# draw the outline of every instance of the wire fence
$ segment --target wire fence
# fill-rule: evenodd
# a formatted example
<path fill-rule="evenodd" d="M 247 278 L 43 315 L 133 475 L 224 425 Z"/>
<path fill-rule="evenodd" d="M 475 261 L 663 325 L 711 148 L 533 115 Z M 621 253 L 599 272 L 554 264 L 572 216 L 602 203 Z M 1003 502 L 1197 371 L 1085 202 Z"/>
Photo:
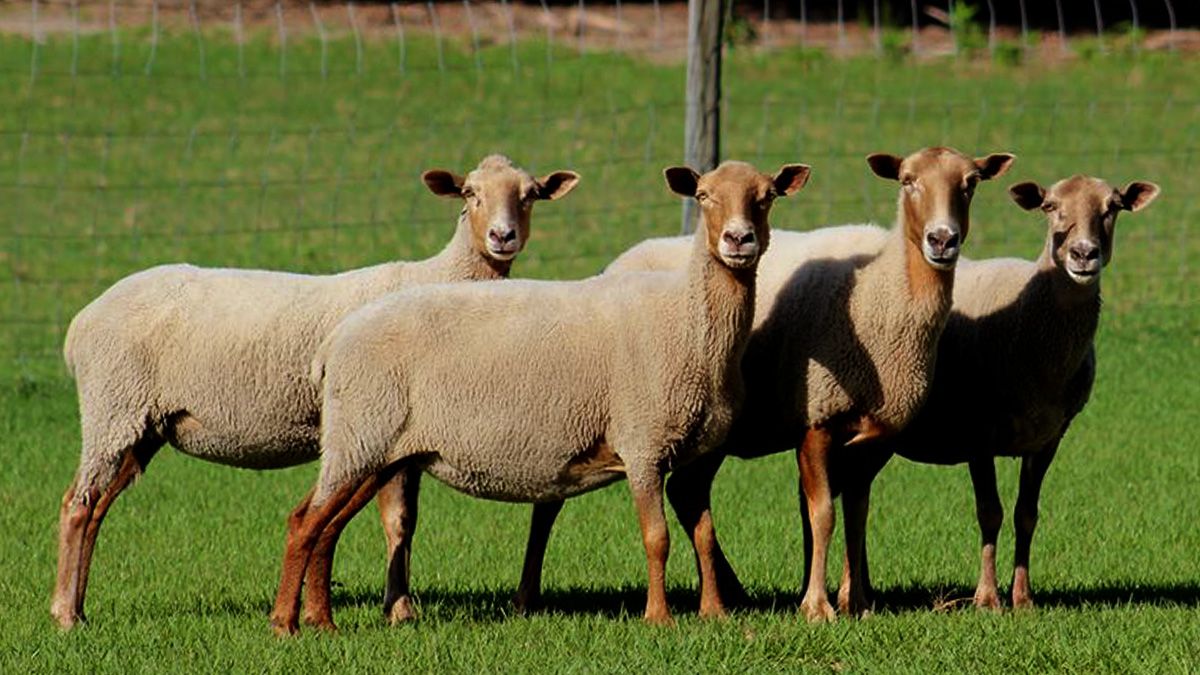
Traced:
<path fill-rule="evenodd" d="M 685 3 L 424 2 L 398 4 L 28 1 L 0 3 L 0 82 L 8 94 L 0 120 L 0 363 L 16 374 L 62 374 L 58 349 L 72 315 L 114 281 L 139 269 L 166 262 L 327 272 L 432 254 L 448 239 L 458 209 L 428 194 L 417 176 L 434 166 L 465 172 L 487 153 L 502 151 L 537 173 L 571 167 L 585 179 L 569 198 L 535 208 L 533 239 L 517 264 L 520 276 L 569 278 L 592 274 L 636 240 L 678 230 L 678 204 L 661 185 L 660 169 L 681 162 L 684 112 L 682 57 L 688 40 Z M 976 152 L 1015 150 L 1024 176 L 1048 182 L 1081 171 L 1120 181 L 1150 178 L 1165 187 L 1154 229 L 1123 228 L 1118 249 L 1130 253 L 1106 289 L 1113 311 L 1137 313 L 1146 307 L 1195 310 L 1197 277 L 1189 255 L 1196 247 L 1196 163 L 1200 101 L 1191 53 L 1200 41 L 1195 26 L 1179 25 L 1172 2 L 1132 1 L 1130 16 L 1102 16 L 1095 2 L 1095 31 L 1069 31 L 1060 8 L 1057 27 L 996 20 L 1024 0 L 912 8 L 913 21 L 889 19 L 876 1 L 872 12 L 815 21 L 803 1 L 788 8 L 766 1 L 729 10 L 722 142 L 725 156 L 748 159 L 765 168 L 797 160 L 815 166 L 814 180 L 794 205 L 776 207 L 775 224 L 800 229 L 837 222 L 890 221 L 894 208 L 893 187 L 870 177 L 861 158 L 871 151 L 905 152 L 940 142 Z M 979 200 L 971 247 L 976 255 L 1036 255 L 1043 231 L 1004 200 L 1001 187 Z M 1139 23 L 1162 5 L 1172 15 L 1160 30 Z"/>

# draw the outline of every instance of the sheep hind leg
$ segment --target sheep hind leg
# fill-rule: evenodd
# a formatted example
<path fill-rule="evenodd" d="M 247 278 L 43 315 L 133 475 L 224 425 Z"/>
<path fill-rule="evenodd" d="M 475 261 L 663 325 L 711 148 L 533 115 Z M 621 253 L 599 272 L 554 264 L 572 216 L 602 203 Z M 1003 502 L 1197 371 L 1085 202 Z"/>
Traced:
<path fill-rule="evenodd" d="M 350 500 L 326 526 L 319 537 L 306 570 L 304 585 L 305 589 L 302 619 L 304 623 L 322 630 L 332 631 L 337 630 L 332 618 L 331 597 L 331 586 L 333 559 L 333 553 L 341 533 L 350 520 L 374 497 L 379 487 L 374 481 L 364 481 Z"/>
<path fill-rule="evenodd" d="M 119 455 L 115 471 L 109 462 L 99 476 L 76 478 L 65 492 L 60 509 L 59 557 L 55 591 L 51 612 L 61 628 L 68 629 L 85 620 L 84 607 L 91 562 L 100 527 L 109 509 L 118 496 L 141 474 L 162 443 L 157 437 L 147 434 Z M 81 492 L 80 485 L 94 485 Z"/>
<path fill-rule="evenodd" d="M 305 577 L 316 548 L 326 529 L 357 496 L 368 495 L 357 505 L 360 510 L 387 478 L 381 471 L 362 478 L 347 480 L 333 490 L 318 504 L 315 499 L 315 490 L 307 495 L 289 517 L 288 528 L 279 588 L 271 617 L 271 624 L 275 633 L 280 636 L 297 633 L 299 629 L 300 598 Z M 357 510 L 349 512 L 342 522 L 343 527 Z M 334 535 L 330 542 L 335 543 L 338 536 Z M 333 552 L 331 547 L 327 554 L 332 558 Z"/>
<path fill-rule="evenodd" d="M 1031 609 L 1034 605 L 1029 579 L 1029 567 L 1031 543 L 1037 523 L 1040 492 L 1045 475 L 1057 451 L 1058 441 L 1057 439 L 1040 452 L 1022 459 L 1017 503 L 1014 511 L 1015 527 L 1015 547 L 1012 598 L 1013 607 L 1020 609 Z"/>
<path fill-rule="evenodd" d="M 997 589 L 996 574 L 996 546 L 1003 519 L 1003 507 L 998 493 L 994 461 L 994 457 L 988 456 L 969 462 L 969 469 L 975 495 L 976 512 L 981 538 L 981 560 L 980 575 L 974 595 L 974 605 L 981 610 L 1000 611 L 1001 607 Z"/>
<path fill-rule="evenodd" d="M 667 604 L 665 588 L 665 572 L 669 549 L 669 535 L 663 507 L 663 476 L 657 469 L 639 472 L 630 467 L 629 482 L 638 515 L 648 565 L 648 589 L 644 620 L 650 624 L 670 625 L 674 623 Z"/>
<path fill-rule="evenodd" d="M 420 482 L 423 472 L 417 467 L 409 467 L 401 471 L 381 488 L 377 500 L 386 536 L 389 560 L 383 607 L 383 612 L 392 625 L 417 619 L 410 592 L 412 541 L 416 531 Z"/>
<path fill-rule="evenodd" d="M 558 501 L 535 503 L 532 510 L 531 523 L 521 577 L 517 591 L 513 599 L 514 610 L 521 616 L 540 608 L 542 603 L 541 588 L 541 577 L 545 554 L 553 525 L 565 502 L 559 499 Z"/>
<path fill-rule="evenodd" d="M 828 469 L 829 452 L 832 444 L 832 437 L 826 429 L 815 428 L 809 430 L 798 453 L 798 462 L 806 505 L 812 528 L 812 556 L 808 574 L 808 583 L 799 609 L 809 622 L 831 621 L 836 619 L 836 613 L 828 598 L 825 569 L 829 542 L 832 536 L 834 521 L 834 509 Z"/>
<path fill-rule="evenodd" d="M 745 604 L 746 598 L 745 591 L 723 552 L 717 539 L 711 511 L 711 494 L 712 484 L 724 458 L 723 453 L 710 453 L 675 471 L 667 482 L 667 495 L 679 521 L 692 543 L 700 582 L 700 601 L 699 616 L 704 617 L 725 617 L 727 605 Z"/>

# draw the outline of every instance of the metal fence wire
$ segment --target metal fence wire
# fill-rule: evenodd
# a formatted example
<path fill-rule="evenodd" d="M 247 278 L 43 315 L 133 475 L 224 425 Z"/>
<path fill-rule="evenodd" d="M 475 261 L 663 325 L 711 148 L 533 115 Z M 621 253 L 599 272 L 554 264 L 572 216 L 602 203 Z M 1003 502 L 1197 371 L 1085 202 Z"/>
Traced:
<path fill-rule="evenodd" d="M 504 152 L 537 173 L 568 167 L 584 175 L 580 189 L 559 203 L 537 206 L 531 243 L 517 265 L 521 277 L 576 277 L 591 274 L 634 241 L 678 230 L 678 203 L 661 185 L 660 170 L 682 160 L 687 5 L 663 2 L 473 2 L 356 3 L 32 0 L 0 3 L 0 81 L 7 96 L 0 113 L 0 363 L 13 373 L 62 373 L 58 351 L 72 315 L 120 277 L 165 262 L 326 272 L 433 254 L 448 238 L 457 210 L 426 192 L 418 174 L 435 166 L 464 172 L 489 152 Z M 730 6 L 725 35 L 727 58 L 722 118 L 723 154 L 769 166 L 804 160 L 818 171 L 800 209 L 779 213 L 783 225 L 802 229 L 837 222 L 891 221 L 893 188 L 870 179 L 861 157 L 875 149 L 903 153 L 926 143 L 948 143 L 973 151 L 1016 150 L 1033 177 L 1048 181 L 1079 171 L 1124 179 L 1151 178 L 1177 194 L 1197 194 L 1195 155 L 1200 96 L 1165 88 L 1141 99 L 1112 93 L 1103 86 L 1105 69 L 1170 68 L 1200 41 L 1172 0 L 1130 0 L 1123 14 L 1102 14 L 1100 2 L 1055 6 L 1057 20 L 1032 22 L 1028 0 L 934 3 L 837 4 L 768 1 Z M 1195 308 L 1196 273 L 1186 254 L 1195 230 L 1194 198 L 1170 211 L 1179 223 L 1156 233 L 1130 229 L 1121 244 L 1145 251 L 1118 278 L 1117 311 L 1151 303 Z M 1043 233 L 1003 200 L 998 189 L 981 216 L 1006 225 L 979 229 L 975 253 L 1035 255 Z M 1020 83 L 1048 64 L 1089 62 L 1097 83 L 1090 97 L 1063 97 L 1041 85 Z M 973 89 L 959 97 L 938 76 L 945 68 L 997 73 L 1011 88 Z"/>

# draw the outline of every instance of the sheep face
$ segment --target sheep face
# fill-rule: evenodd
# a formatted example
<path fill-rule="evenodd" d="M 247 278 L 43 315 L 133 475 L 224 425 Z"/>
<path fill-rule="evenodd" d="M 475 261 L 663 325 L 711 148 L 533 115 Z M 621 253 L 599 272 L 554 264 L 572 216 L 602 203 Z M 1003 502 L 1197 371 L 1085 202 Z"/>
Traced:
<path fill-rule="evenodd" d="M 1012 186 L 1009 191 L 1014 201 L 1027 210 L 1040 209 L 1047 215 L 1049 227 L 1048 244 L 1053 262 L 1071 281 L 1081 286 L 1090 286 L 1099 280 L 1101 269 L 1111 261 L 1115 220 L 1121 210 L 1138 211 L 1154 200 L 1159 192 L 1159 187 L 1153 183 L 1138 181 L 1131 182 L 1121 191 L 1101 179 L 1078 175 L 1057 182 L 1047 190 L 1034 182 L 1023 182 Z"/>
<path fill-rule="evenodd" d="M 969 229 L 969 209 L 976 185 L 983 180 L 988 180 L 1004 174 L 1016 157 L 1006 152 L 973 159 L 952 148 L 925 148 L 905 158 L 879 153 L 868 156 L 867 160 L 875 174 L 884 178 L 901 181 L 899 203 L 909 239 L 921 249 L 924 258 L 931 267 L 941 270 L 953 270 Z"/>
<path fill-rule="evenodd" d="M 534 202 L 543 199 L 557 199 L 572 191 L 579 179 L 578 174 L 568 171 L 557 171 L 538 179 L 514 165 L 505 157 L 494 155 L 484 159 L 478 167 L 463 177 L 445 170 L 426 171 L 421 178 L 435 195 L 461 198 L 464 203 L 462 215 L 469 222 L 475 247 L 482 255 L 503 262 L 511 261 L 523 248 L 529 236 L 531 210 Z"/>
<path fill-rule="evenodd" d="M 664 171 L 669 188 L 680 196 L 693 197 L 700 204 L 708 251 L 731 269 L 752 268 L 767 248 L 769 241 L 768 215 L 774 200 L 800 190 L 808 180 L 811 168 L 802 164 L 784 165 L 774 176 L 763 174 L 748 163 L 729 160 L 703 176 L 688 167 L 672 167 Z"/>

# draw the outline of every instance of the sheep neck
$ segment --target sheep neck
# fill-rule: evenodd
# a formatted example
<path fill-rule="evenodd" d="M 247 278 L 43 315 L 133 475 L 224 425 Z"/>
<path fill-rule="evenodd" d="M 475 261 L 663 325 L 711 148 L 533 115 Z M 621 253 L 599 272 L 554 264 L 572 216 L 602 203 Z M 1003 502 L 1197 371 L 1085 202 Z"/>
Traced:
<path fill-rule="evenodd" d="M 732 269 L 721 262 L 708 248 L 705 225 L 703 221 L 698 228 L 688 269 L 689 306 L 693 318 L 687 329 L 692 330 L 702 354 L 706 355 L 705 362 L 715 364 L 710 372 L 712 384 L 716 390 L 740 392 L 741 382 L 740 365 L 752 326 L 756 281 L 756 268 Z"/>
<path fill-rule="evenodd" d="M 471 225 L 464 211 L 459 217 L 454 236 L 442 251 L 425 262 L 430 271 L 444 280 L 455 279 L 466 281 L 471 280 L 490 280 L 508 278 L 513 260 L 503 261 L 492 258 L 475 246 Z"/>

